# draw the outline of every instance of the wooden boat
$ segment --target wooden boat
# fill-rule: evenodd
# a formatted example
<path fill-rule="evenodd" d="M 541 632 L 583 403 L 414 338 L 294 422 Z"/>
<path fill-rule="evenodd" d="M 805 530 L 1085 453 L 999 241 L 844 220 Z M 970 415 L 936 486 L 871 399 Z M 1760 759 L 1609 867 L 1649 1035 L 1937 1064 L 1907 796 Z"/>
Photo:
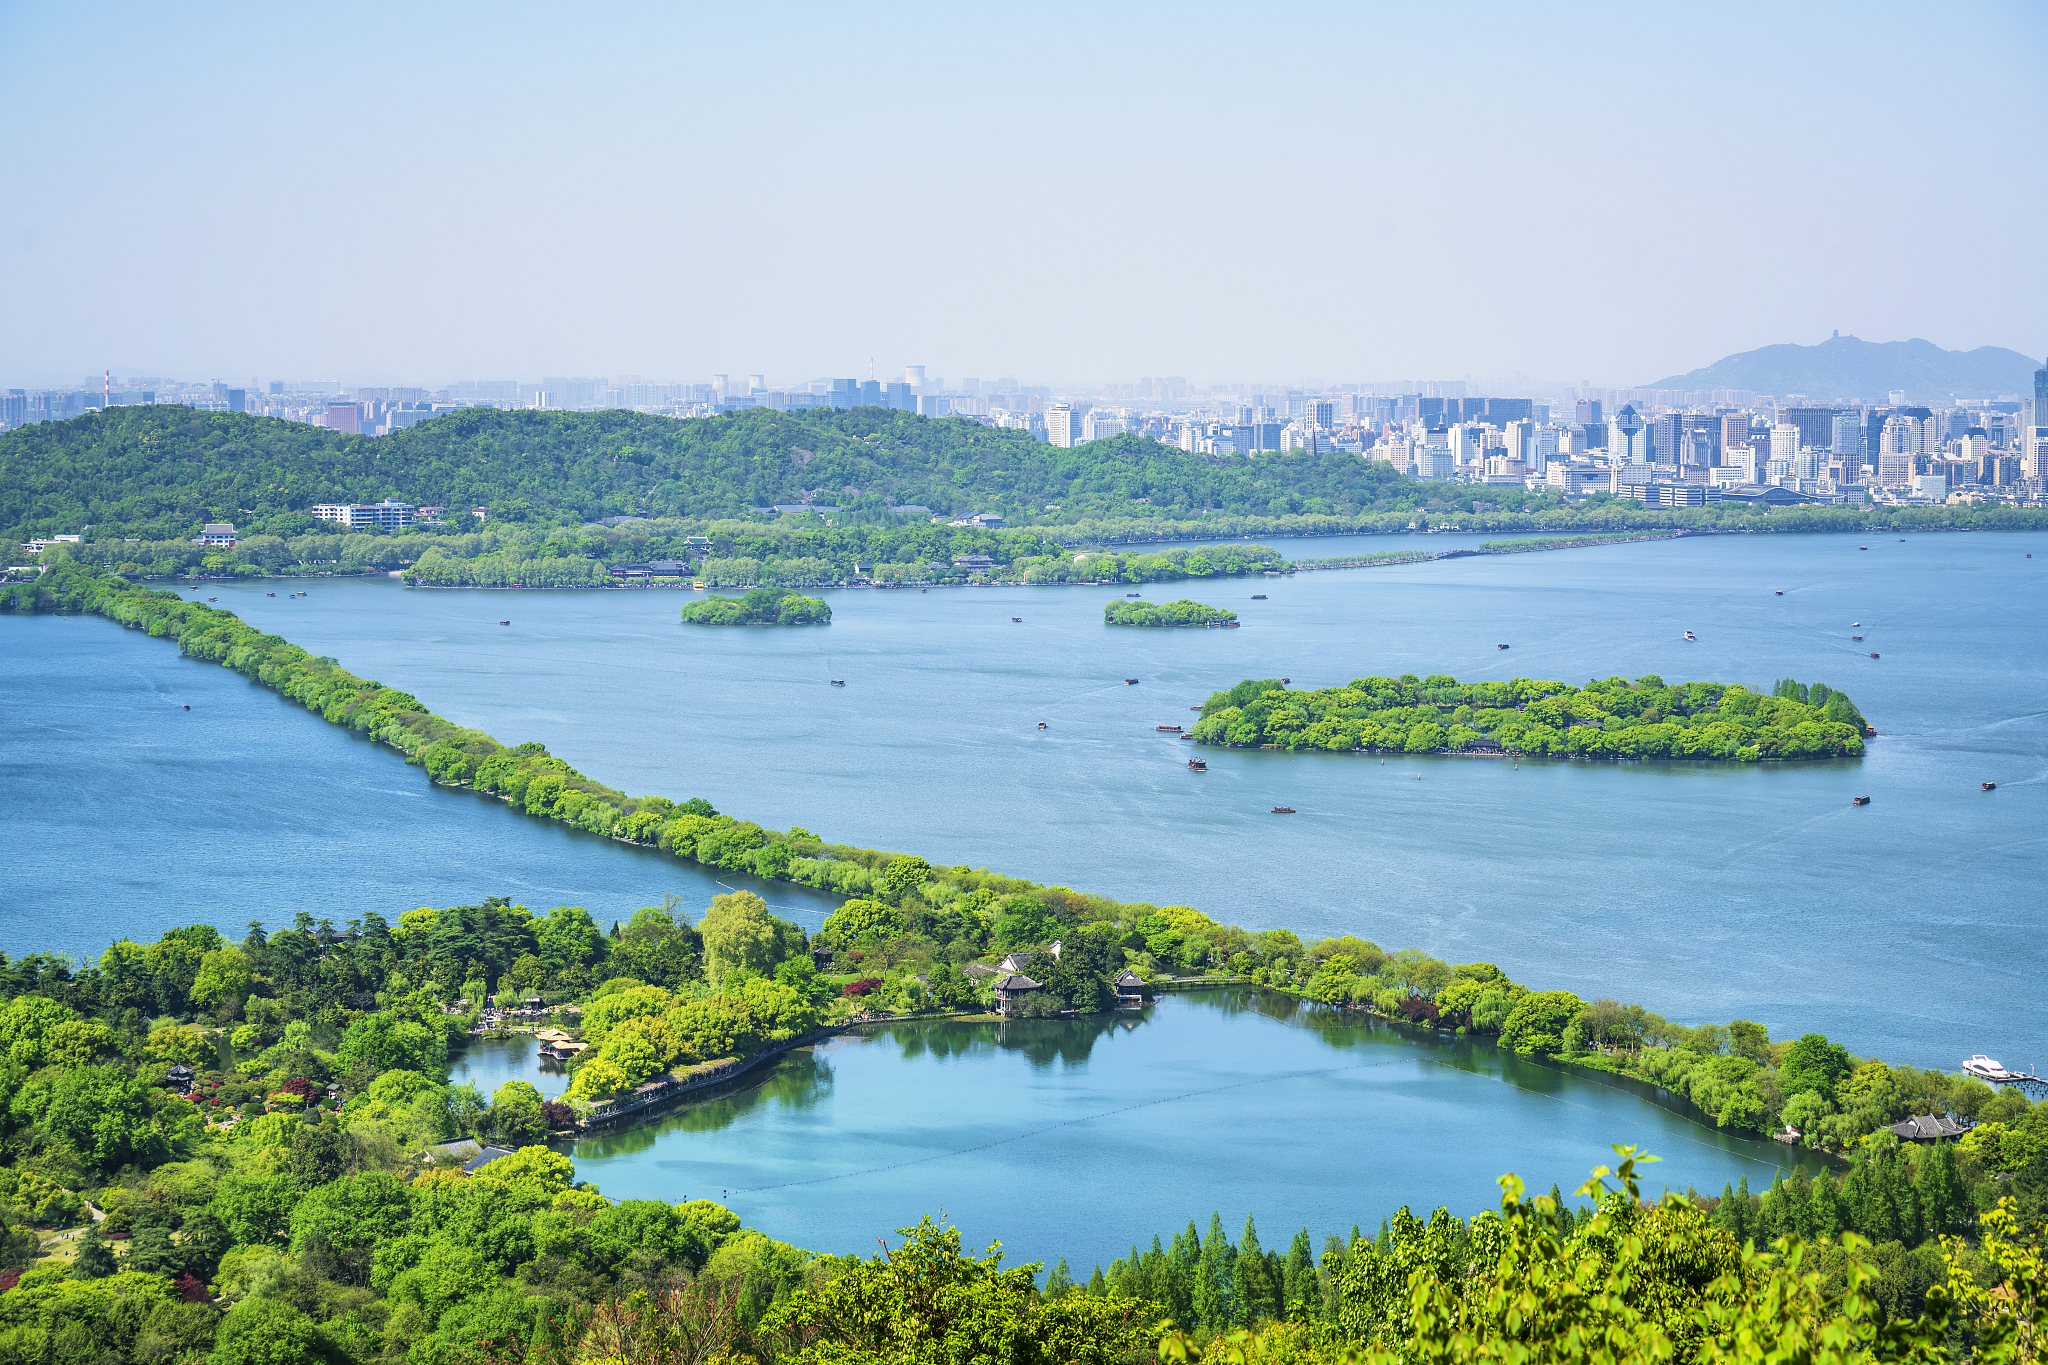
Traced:
<path fill-rule="evenodd" d="M 1184 741 L 1193 741 L 1195 737 L 1190 733 L 1184 733 L 1179 736 Z"/>
<path fill-rule="evenodd" d="M 183 706 L 182 710 L 188 711 L 191 709 L 189 704 Z"/>
<path fill-rule="evenodd" d="M 1507 643 L 1497 644 L 1497 650 L 1505 650 L 1511 647 Z"/>
<path fill-rule="evenodd" d="M 1137 685 L 1140 679 L 1133 678 L 1126 678 L 1124 681 L 1124 685 Z"/>
<path fill-rule="evenodd" d="M 1859 642 L 1863 641 L 1864 637 L 1860 635 L 1852 635 L 1852 641 Z"/>
<path fill-rule="evenodd" d="M 1775 595 L 1784 595 L 1783 590 L 1775 590 Z"/>
<path fill-rule="evenodd" d="M 1878 652 L 1871 652 L 1869 656 L 1873 659 L 1877 659 L 1881 657 Z"/>
<path fill-rule="evenodd" d="M 1191 705 L 1188 709 L 1198 712 L 1202 710 L 1202 707 L 1197 705 Z"/>
<path fill-rule="evenodd" d="M 1134 592 L 1124 594 L 1125 597 L 1130 598 L 1139 598 L 1141 594 Z"/>
<path fill-rule="evenodd" d="M 1250 600 L 1268 600 L 1268 596 L 1265 594 L 1253 594 Z"/>
<path fill-rule="evenodd" d="M 830 685 L 837 687 L 842 687 L 846 685 L 844 680 L 833 679 L 828 681 L 830 681 Z"/>
<path fill-rule="evenodd" d="M 1870 797 L 1866 796 L 1858 796 L 1853 798 L 1852 804 L 1856 806 L 1864 806 L 1870 804 Z"/>
<path fill-rule="evenodd" d="M 1197 772 L 1206 772 L 1206 761 L 1201 759 L 1191 759 L 1186 762 L 1189 770 Z"/>
<path fill-rule="evenodd" d="M 1996 782 L 1981 782 L 1981 789 L 1988 792 L 1996 789 Z"/>
<path fill-rule="evenodd" d="M 1271 809 L 1271 813 L 1280 814 L 1290 814 L 1297 813 L 1295 808 L 1280 806 L 1276 806 Z"/>
<path fill-rule="evenodd" d="M 273 598 L 275 597 L 275 593 L 273 592 L 266 593 L 266 597 Z"/>
<path fill-rule="evenodd" d="M 1013 616 L 1011 619 L 1013 623 L 1021 623 L 1022 619 L 1021 617 Z"/>
<path fill-rule="evenodd" d="M 1867 546 L 1863 545 L 1858 546 L 1859 551 L 1867 551 Z"/>
<path fill-rule="evenodd" d="M 1291 684 L 1291 679 L 1284 677 L 1280 680 L 1283 686 Z"/>
<path fill-rule="evenodd" d="M 1162 724 L 1155 727 L 1156 731 L 1170 733 L 1182 733 L 1183 727 L 1179 725 L 1168 725 Z"/>

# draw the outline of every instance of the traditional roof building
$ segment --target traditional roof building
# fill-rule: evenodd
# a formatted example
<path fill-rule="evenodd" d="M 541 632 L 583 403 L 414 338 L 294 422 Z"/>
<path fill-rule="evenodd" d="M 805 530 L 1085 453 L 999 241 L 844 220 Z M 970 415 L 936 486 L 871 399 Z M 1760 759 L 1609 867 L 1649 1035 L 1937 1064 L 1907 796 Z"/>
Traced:
<path fill-rule="evenodd" d="M 1888 1125 L 1886 1129 L 1903 1140 L 1923 1142 L 1957 1138 L 1970 1131 L 1969 1126 L 1957 1122 L 1945 1115 L 1939 1116 L 1929 1115 L 1908 1118 L 1892 1125 Z"/>
<path fill-rule="evenodd" d="M 1013 973 L 999 979 L 994 986 L 998 1013 L 1008 1016 L 1017 1012 L 1023 998 L 1032 991 L 1042 989 L 1042 984 L 1020 973 Z"/>

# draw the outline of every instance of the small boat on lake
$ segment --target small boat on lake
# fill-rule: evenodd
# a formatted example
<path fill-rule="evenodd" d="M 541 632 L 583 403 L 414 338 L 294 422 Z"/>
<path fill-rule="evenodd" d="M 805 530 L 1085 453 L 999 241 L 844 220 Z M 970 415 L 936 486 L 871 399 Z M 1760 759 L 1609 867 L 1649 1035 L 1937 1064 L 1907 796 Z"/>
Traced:
<path fill-rule="evenodd" d="M 1866 796 L 1855 796 L 1852 801 L 1852 805 L 1857 806 L 1864 806 L 1870 804 L 1870 797 Z"/>
<path fill-rule="evenodd" d="M 1696 634 L 1689 630 L 1684 632 L 1684 639 L 1688 641 L 1696 641 Z"/>
<path fill-rule="evenodd" d="M 512 623 L 508 620 L 501 620 L 497 623 L 503 626 L 508 626 Z"/>
<path fill-rule="evenodd" d="M 1863 641 L 1864 637 L 1860 635 L 1852 635 L 1852 641 L 1859 642 Z"/>
<path fill-rule="evenodd" d="M 1280 680 L 1283 686 L 1291 684 L 1291 679 L 1284 677 Z"/>
<path fill-rule="evenodd" d="M 1040 730 L 1046 730 L 1048 727 L 1046 722 L 1042 721 L 1037 723 L 1037 728 Z"/>
<path fill-rule="evenodd" d="M 1124 686 L 1135 685 L 1139 684 L 1139 679 L 1135 678 L 1128 678 L 1124 679 Z"/>
<path fill-rule="evenodd" d="M 1142 595 L 1135 592 L 1123 594 L 1126 598 L 1138 598 Z"/>
<path fill-rule="evenodd" d="M 1022 619 L 1021 617 L 1013 616 L 1011 619 L 1013 623 L 1021 623 Z"/>
<path fill-rule="evenodd" d="M 843 687 L 846 685 L 844 680 L 834 679 L 829 680 L 830 685 L 837 687 Z"/>
<path fill-rule="evenodd" d="M 275 597 L 275 593 L 273 592 L 266 593 L 266 597 L 273 598 Z"/>
<path fill-rule="evenodd" d="M 1162 724 L 1155 727 L 1156 731 L 1161 732 L 1178 734 L 1182 732 L 1183 727 L 1179 725 L 1168 725 Z"/>
<path fill-rule="evenodd" d="M 1253 594 L 1250 600 L 1268 600 L 1268 596 L 1265 594 Z"/>
<path fill-rule="evenodd" d="M 1784 595 L 1783 590 L 1775 590 L 1775 595 Z"/>
<path fill-rule="evenodd" d="M 1272 808 L 1270 813 L 1281 814 L 1290 814 L 1297 813 L 1295 808 L 1280 806 L 1276 806 Z"/>
<path fill-rule="evenodd" d="M 1206 761 L 1201 759 L 1191 759 L 1187 761 L 1187 766 L 1190 771 L 1199 772 L 1206 772 Z"/>
<path fill-rule="evenodd" d="M 1873 659 L 1878 659 L 1882 656 L 1877 652 L 1871 652 L 1869 657 Z"/>
<path fill-rule="evenodd" d="M 1502 643 L 1497 645 L 1497 650 L 1505 650 L 1510 648 L 1509 644 Z"/>
<path fill-rule="evenodd" d="M 1996 783 L 1988 781 L 1981 783 L 1981 790 L 1988 792 L 1996 789 Z"/>

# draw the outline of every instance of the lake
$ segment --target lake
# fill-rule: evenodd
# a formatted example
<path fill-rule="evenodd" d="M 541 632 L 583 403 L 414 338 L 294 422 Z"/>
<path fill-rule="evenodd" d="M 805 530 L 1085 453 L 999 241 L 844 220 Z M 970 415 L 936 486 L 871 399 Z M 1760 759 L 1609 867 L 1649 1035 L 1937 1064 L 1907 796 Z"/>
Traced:
<path fill-rule="evenodd" d="M 1154 600 L 1187 595 L 1240 612 L 1238 631 L 1108 629 L 1100 620 L 1110 587 L 833 591 L 830 628 L 715 631 L 676 623 L 688 593 L 411 591 L 390 580 L 314 580 L 299 600 L 254 582 L 209 587 L 224 607 L 510 743 L 536 738 L 589 774 L 629 791 L 706 799 L 743 817 L 1136 900 L 1192 904 L 1230 923 L 1365 938 L 1498 965 L 1528 984 L 1619 996 L 1688 1022 L 1755 1017 L 1781 1038 L 1818 1028 L 1863 1054 L 1947 1068 L 1979 1049 L 2019 1065 L 2048 1060 L 2037 883 L 2048 829 L 2047 535 L 1714 537 L 1139 589 Z M 678 862 L 512 814 L 495 802 L 429 787 L 418 771 L 224 671 L 97 620 L 0 619 L 0 668 L 12 705 L 0 752 L 14 835 L 0 913 L 0 945 L 97 951 L 117 933 L 148 937 L 175 922 L 353 916 L 507 894 L 533 906 L 579 903 L 610 919 L 673 890 L 700 907 L 718 885 Z M 1300 687 L 1404 670 L 1477 678 L 1642 675 L 1769 685 L 1784 675 L 1845 689 L 1881 731 L 1863 761 L 1742 767 L 1210 752 L 1201 776 L 1155 724 L 1188 723 L 1190 706 L 1245 677 L 1289 676 Z M 1302 555 L 1477 544 L 1476 537 L 1291 541 Z M 831 902 L 779 884 L 763 894 L 812 927 Z"/>
<path fill-rule="evenodd" d="M 875 1027 L 790 1054 L 727 1092 L 615 1135 L 561 1146 L 610 1198 L 715 1199 L 775 1237 L 818 1251 L 865 1254 L 925 1213 L 950 1219 L 976 1249 L 1000 1237 L 1010 1261 L 1067 1257 L 1079 1279 L 1158 1231 L 1166 1241 L 1192 1217 L 1204 1232 L 1215 1209 L 1235 1243 L 1248 1213 L 1257 1216 L 1263 1246 L 1284 1249 L 1295 1228 L 1308 1226 L 1319 1254 L 1325 1236 L 1376 1223 L 1404 1202 L 1424 1212 L 1442 1202 L 1466 1214 L 1498 1204 L 1497 1175 L 1514 1170 L 1539 1194 L 1555 1183 L 1569 1194 L 1596 1164 L 1615 1164 L 1610 1143 L 1635 1143 L 1663 1159 L 1646 1169 L 1648 1192 L 1695 1185 L 1705 1194 L 1744 1178 L 1759 1193 L 1792 1154 L 1785 1146 L 1706 1130 L 1647 1098 L 1648 1087 L 1558 1071 L 1485 1046 L 1337 1016 L 1273 994 L 1240 989 L 1169 995 L 1144 1011 L 1072 1021 L 920 1022 Z M 560 1080 L 537 1071 L 531 1039 L 473 1043 L 461 1063 L 481 1087 L 519 1076 L 555 1094 Z"/>

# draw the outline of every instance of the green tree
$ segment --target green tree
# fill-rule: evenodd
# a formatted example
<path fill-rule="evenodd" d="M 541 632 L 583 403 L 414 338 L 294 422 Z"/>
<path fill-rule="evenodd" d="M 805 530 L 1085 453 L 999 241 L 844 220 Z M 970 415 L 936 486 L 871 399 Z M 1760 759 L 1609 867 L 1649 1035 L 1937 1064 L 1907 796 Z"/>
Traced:
<path fill-rule="evenodd" d="M 1812 1091 L 1832 1101 L 1836 1098 L 1837 1086 L 1850 1073 L 1852 1066 L 1847 1050 L 1818 1033 L 1808 1033 L 1793 1043 L 1779 1066 L 1780 1087 L 1787 1096 Z"/>
<path fill-rule="evenodd" d="M 1584 1002 L 1572 992 L 1566 991 L 1531 992 L 1514 1007 L 1501 1030 L 1501 1043 L 1524 1055 L 1551 1057 L 1563 1049 L 1563 1032 L 1584 1006 Z"/>
<path fill-rule="evenodd" d="M 96 1225 L 89 1228 L 80 1239 L 74 1263 L 74 1274 L 82 1278 L 97 1279 L 113 1275 L 118 1268 L 111 1248 Z"/>
<path fill-rule="evenodd" d="M 220 1323 L 209 1365 L 309 1365 L 338 1358 L 313 1319 L 296 1307 L 274 1298 L 249 1298 L 236 1305 Z"/>
<path fill-rule="evenodd" d="M 720 986 L 736 972 L 744 970 L 758 976 L 771 976 L 779 960 L 783 941 L 776 924 L 761 898 L 748 890 L 715 896 L 699 927 L 704 941 L 707 974 L 713 986 Z"/>
<path fill-rule="evenodd" d="M 518 1147 L 540 1143 L 545 1139 L 548 1127 L 543 1110 L 543 1098 L 537 1088 L 523 1080 L 510 1080 L 501 1085 L 493 1096 L 486 1120 L 490 1133 L 500 1141 Z"/>
<path fill-rule="evenodd" d="M 905 1243 L 881 1255 L 855 1263 L 818 1288 L 800 1291 L 765 1316 L 761 1328 L 767 1334 L 798 1333 L 810 1343 L 792 1357 L 800 1365 L 824 1365 L 828 1362 L 912 1360 L 931 1365 L 964 1365 L 998 1359 L 1009 1365 L 1122 1365 L 1149 1345 L 1149 1328 L 1158 1316 L 1159 1305 L 1121 1297 L 1069 1294 L 1040 1302 L 1033 1293 L 1036 1265 L 1003 1270 L 997 1252 L 979 1260 L 961 1255 L 958 1231 L 925 1220 L 901 1231 Z"/>
<path fill-rule="evenodd" d="M 236 948 L 224 947 L 202 955 L 190 996 L 195 1003 L 212 1008 L 231 1002 L 238 1003 L 248 995 L 252 984 L 252 970 L 248 957 Z"/>

